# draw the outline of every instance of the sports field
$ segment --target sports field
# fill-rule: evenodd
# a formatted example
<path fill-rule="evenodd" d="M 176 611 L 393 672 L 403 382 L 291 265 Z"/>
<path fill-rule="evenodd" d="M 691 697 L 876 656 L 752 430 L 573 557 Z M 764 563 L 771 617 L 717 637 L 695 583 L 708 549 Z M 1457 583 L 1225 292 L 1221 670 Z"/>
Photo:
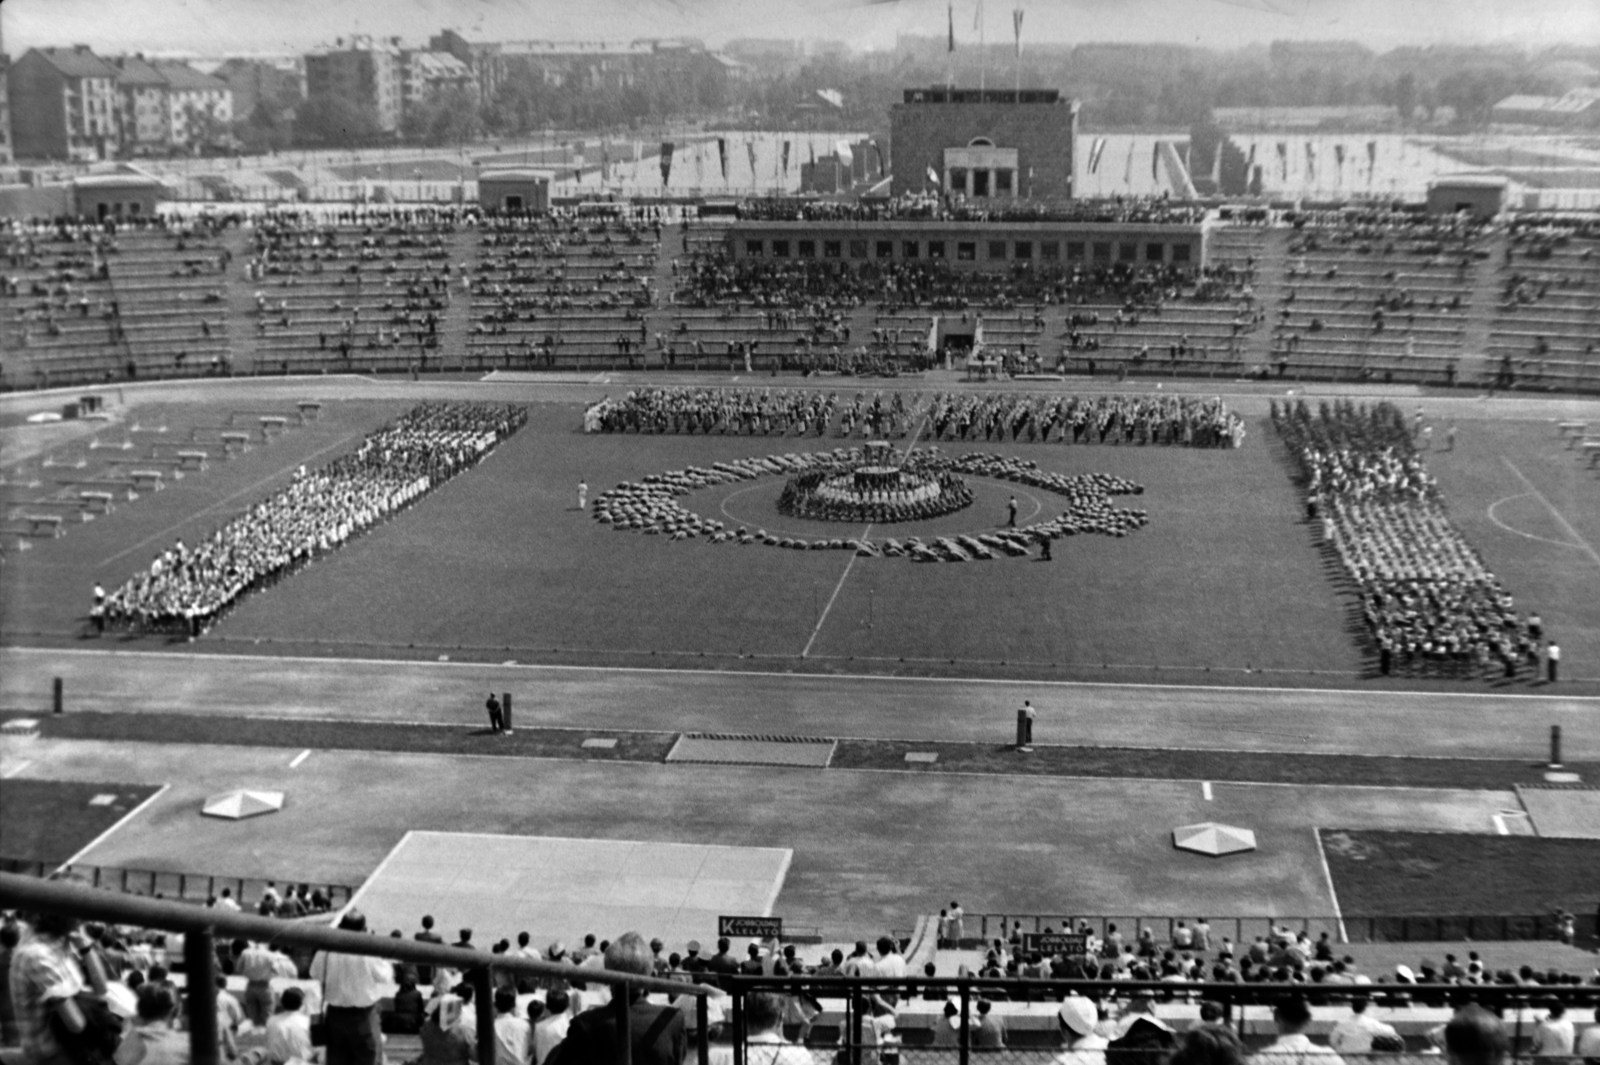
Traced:
<path fill-rule="evenodd" d="M 1011 557 L 956 565 L 648 536 L 604 527 L 576 507 L 576 494 L 688 466 L 841 444 L 760 437 L 586 436 L 577 431 L 583 403 L 630 384 L 323 381 L 141 390 L 114 417 L 189 426 L 311 397 L 324 402 L 320 419 L 51 540 L 5 555 L 0 712 L 45 710 L 50 676 L 67 677 L 68 715 L 0 751 L 0 780 L 171 786 L 82 859 L 99 864 L 359 884 L 410 829 L 792 849 L 775 913 L 846 936 L 899 926 L 957 897 L 973 912 L 1335 916 L 1341 903 L 1316 833 L 1402 831 L 1497 836 L 1520 803 L 1513 786 L 1540 782 L 1547 727 L 1563 725 L 1572 769 L 1600 773 L 1600 476 L 1563 449 L 1553 421 L 1600 411 L 1576 401 L 1422 399 L 1430 418 L 1459 425 L 1455 452 L 1429 456 L 1456 521 L 1524 607 L 1537 607 L 1567 652 L 1560 686 L 1377 679 L 1352 627 L 1351 600 L 1305 522 L 1259 391 L 1231 397 L 1250 429 L 1240 450 L 941 442 L 938 447 L 1027 457 L 1049 472 L 1114 474 L 1141 483 L 1149 525 L 1126 536 L 1059 539 L 1053 562 Z M 299 465 L 324 462 L 424 394 L 531 402 L 531 422 L 482 464 L 326 559 L 246 601 L 196 642 L 83 633 L 90 586 L 119 583 L 178 535 L 190 543 L 289 479 Z M 919 526 L 832 531 L 777 517 L 778 477 L 697 491 L 681 501 L 699 515 L 782 535 L 950 535 L 994 529 L 1014 491 L 1024 523 L 1052 496 L 974 477 L 972 508 Z M 829 769 L 664 763 L 674 736 L 691 731 L 829 736 L 841 740 Z M 1230 821 L 1258 832 L 1258 852 L 1216 861 L 1172 849 L 1171 829 L 1196 820 Z M 284 812 L 238 825 L 200 819 L 204 795 L 239 784 L 285 790 Z M 13 473 L 84 445 L 18 425 L 12 409 L 0 427 Z M 483 735 L 480 704 L 487 689 L 516 692 L 519 732 L 512 738 Z M 1023 697 L 1040 705 L 1039 759 L 1027 764 L 1004 743 Z M 591 752 L 582 739 L 619 739 L 618 746 Z"/>

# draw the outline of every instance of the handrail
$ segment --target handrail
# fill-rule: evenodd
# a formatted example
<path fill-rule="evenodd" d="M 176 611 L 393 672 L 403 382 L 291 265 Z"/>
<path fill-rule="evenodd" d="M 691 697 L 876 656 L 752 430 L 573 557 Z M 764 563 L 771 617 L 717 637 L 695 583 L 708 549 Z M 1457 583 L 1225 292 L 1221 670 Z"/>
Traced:
<path fill-rule="evenodd" d="M 0 906 L 42 910 L 81 918 L 187 933 L 201 933 L 357 955 L 374 956 L 465 971 L 487 967 L 538 976 L 622 986 L 660 993 L 703 996 L 710 992 L 701 986 L 602 969 L 584 969 L 522 957 L 348 931 L 210 908 L 203 908 L 0 872 Z"/>

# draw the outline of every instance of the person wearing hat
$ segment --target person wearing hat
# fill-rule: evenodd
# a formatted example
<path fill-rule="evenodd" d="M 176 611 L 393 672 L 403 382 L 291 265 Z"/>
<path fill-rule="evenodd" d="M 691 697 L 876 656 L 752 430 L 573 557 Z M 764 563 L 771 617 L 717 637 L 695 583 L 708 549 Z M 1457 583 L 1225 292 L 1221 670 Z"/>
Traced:
<path fill-rule="evenodd" d="M 1095 1031 L 1099 1016 L 1098 1008 L 1092 1000 L 1076 995 L 1069 995 L 1058 1006 L 1058 1018 L 1066 1049 L 1054 1058 L 1055 1065 L 1106 1065 L 1106 1052 L 1109 1042 Z"/>
<path fill-rule="evenodd" d="M 705 972 L 707 967 L 706 959 L 700 957 L 701 945 L 698 940 L 690 940 L 686 945 L 684 957 L 682 963 L 683 971 L 693 977 Z"/>

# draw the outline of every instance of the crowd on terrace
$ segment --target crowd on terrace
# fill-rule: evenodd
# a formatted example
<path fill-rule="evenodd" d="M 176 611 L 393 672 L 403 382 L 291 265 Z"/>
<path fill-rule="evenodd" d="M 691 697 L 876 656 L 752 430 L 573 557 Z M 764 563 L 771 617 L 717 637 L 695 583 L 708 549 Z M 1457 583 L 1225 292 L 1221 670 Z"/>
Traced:
<path fill-rule="evenodd" d="M 1431 445 L 1432 427 L 1424 425 L 1420 408 L 1412 422 L 1393 404 L 1356 405 L 1353 401 L 1323 402 L 1315 413 L 1301 400 L 1280 407 L 1274 400 L 1271 418 L 1302 470 L 1309 516 L 1321 525 L 1326 542 L 1359 592 L 1364 616 L 1379 651 L 1381 670 L 1480 676 L 1493 665 L 1508 678 L 1528 667 L 1537 678 L 1542 664 L 1553 681 L 1560 653 L 1536 614 L 1520 614 L 1512 597 L 1450 520 L 1418 448 Z"/>
<path fill-rule="evenodd" d="M 904 194 L 881 200 L 840 201 L 787 198 L 753 198 L 738 205 L 738 218 L 745 220 L 774 221 L 878 222 L 903 220 L 1019 223 L 1036 222 L 1194 224 L 1205 218 L 1206 208 L 1171 202 L 1169 197 L 1134 197 L 1118 196 L 1102 200 L 1077 200 L 1054 203 L 1030 201 L 1005 204 L 969 199 L 959 194 L 925 192 Z"/>
<path fill-rule="evenodd" d="M 573 948 L 558 940 L 540 948 L 526 931 L 490 945 L 489 957 L 549 963 L 553 974 L 492 970 L 495 1065 L 564 1065 L 615 1060 L 605 1030 L 612 990 L 594 978 L 599 970 L 680 982 L 686 992 L 632 997 L 633 1060 L 643 1065 L 682 1065 L 701 1019 L 692 984 L 708 992 L 705 1017 L 713 1061 L 727 1065 L 733 1040 L 744 1038 L 747 1060 L 774 1065 L 811 1065 L 853 1047 L 872 1065 L 892 1065 L 901 1049 L 958 1049 L 963 1021 L 973 1050 L 1065 1046 L 1060 1065 L 1105 1065 L 1125 1049 L 1145 1052 L 1127 1060 L 1156 1065 L 1239 1065 L 1247 1059 L 1273 1063 L 1405 1050 L 1408 1042 L 1380 1013 L 1387 1008 L 1421 1009 L 1424 1027 L 1409 1037 L 1419 1050 L 1448 1053 L 1451 1065 L 1499 1065 L 1512 1040 L 1499 1015 L 1472 1004 L 1487 984 L 1512 987 L 1539 1003 L 1537 988 L 1600 985 L 1600 974 L 1492 971 L 1479 950 L 1370 975 L 1329 941 L 1281 927 L 1244 945 L 1215 936 L 1204 919 L 1176 923 L 1169 941 L 1085 925 L 1083 954 L 1050 954 L 1027 948 L 1020 930 L 987 944 L 977 970 L 929 961 L 916 973 L 894 935 L 823 951 L 813 962 L 779 940 L 749 942 L 741 952 L 725 937 L 708 953 L 692 940 L 679 951 L 630 931 L 608 941 L 589 933 Z M 323 952 L 281 953 L 269 942 L 218 939 L 217 1035 L 222 1059 L 250 1065 L 381 1065 L 393 1037 L 415 1037 L 421 1065 L 464 1065 L 477 1059 L 478 1023 L 475 985 L 453 968 Z M 76 921 L 47 913 L 0 920 L 0 963 L 11 992 L 0 1004 L 0 1043 L 20 1047 L 22 1065 L 184 1065 L 188 1059 L 186 980 L 175 979 L 165 960 L 182 956 L 181 937 Z M 1277 1040 L 1248 1055 L 1222 1003 L 1202 1000 L 1193 1016 L 1193 983 L 1293 985 L 1302 994 L 1275 999 Z M 1528 1018 L 1527 1050 L 1540 1059 L 1600 1055 L 1600 1025 L 1589 1027 L 1548 998 Z M 1491 1036 L 1499 1056 L 1460 1059 L 1463 1018 Z M 834 977 L 863 980 L 858 1044 Z M 967 1017 L 940 978 L 992 979 L 974 995 Z M 1325 1044 L 1308 1039 L 1313 1005 L 1336 1018 Z M 738 987 L 745 1030 L 737 1032 L 731 990 L 737 977 L 767 980 L 760 992 Z M 1099 988 L 1063 995 L 1036 980 L 1102 980 Z M 358 910 L 339 919 L 343 931 L 376 934 Z M 430 915 L 409 938 L 443 946 Z M 450 946 L 481 951 L 467 927 Z M 1205 1056 L 1184 1057 L 1197 1038 L 1214 1044 Z M 102 1058 L 84 1049 L 91 1039 L 101 1040 Z M 321 1039 L 313 1037 L 312 1014 L 321 1016 Z"/>
<path fill-rule="evenodd" d="M 180 540 L 154 558 L 148 567 L 108 594 L 97 587 L 92 616 L 97 629 L 128 629 L 198 636 L 244 595 L 277 582 L 414 502 L 429 491 L 479 462 L 502 440 L 526 422 L 526 408 L 459 402 L 430 402 L 417 405 L 394 422 L 368 435 L 355 450 L 315 470 L 298 469 L 288 485 L 191 547 Z"/>

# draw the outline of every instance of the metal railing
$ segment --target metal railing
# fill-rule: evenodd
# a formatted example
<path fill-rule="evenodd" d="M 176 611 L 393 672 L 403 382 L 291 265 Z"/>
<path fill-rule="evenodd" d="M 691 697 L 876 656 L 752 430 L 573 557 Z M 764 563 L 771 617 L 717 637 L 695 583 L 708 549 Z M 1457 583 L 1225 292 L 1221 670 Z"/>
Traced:
<path fill-rule="evenodd" d="M 127 895 L 9 873 L 0 873 L 0 907 L 182 933 L 188 1025 L 192 1065 L 221 1065 L 216 994 L 216 937 L 251 939 L 277 946 L 375 957 L 458 970 L 474 988 L 479 1061 L 496 1061 L 493 970 L 566 980 L 576 973 L 571 967 L 508 955 L 486 955 L 478 951 L 342 930 L 301 922 L 289 922 Z M 584 969 L 583 982 L 620 987 L 624 992 L 613 997 L 620 1065 L 631 1065 L 631 1005 L 635 995 L 651 991 L 696 996 L 700 1062 L 707 1065 L 707 988 L 604 969 Z"/>
<path fill-rule="evenodd" d="M 1551 940 L 1559 939 L 1560 929 L 1556 914 L 1433 915 L 1239 916 L 1209 918 L 1209 949 L 1215 951 L 1225 936 L 1237 946 L 1248 946 L 1256 936 L 1270 936 L 1279 929 L 1305 933 L 1314 939 L 1326 931 L 1334 943 L 1362 943 Z M 1198 918 L 1075 914 L 1014 914 L 982 913 L 965 915 L 958 937 L 964 945 L 978 947 L 1010 937 L 1018 921 L 1024 933 L 1038 933 L 1047 928 L 1060 932 L 1076 930 L 1086 921 L 1096 937 L 1103 939 L 1113 924 L 1129 944 L 1136 944 L 1143 929 L 1151 929 L 1158 944 L 1169 945 L 1180 919 L 1192 930 Z M 1594 940 L 1599 934 L 1596 913 L 1574 914 L 1576 938 L 1581 941 Z"/>
<path fill-rule="evenodd" d="M 331 910 L 338 910 L 349 902 L 355 889 L 349 885 L 316 883 L 294 879 L 273 879 L 147 869 L 76 862 L 69 865 L 0 855 L 0 872 L 44 878 L 57 874 L 72 874 L 94 887 L 181 902 L 205 904 L 227 887 L 241 907 L 254 909 L 247 899 L 259 901 L 269 883 L 284 885 L 307 883 L 324 894 Z"/>
<path fill-rule="evenodd" d="M 474 990 L 479 1061 L 495 1061 L 494 972 L 499 971 L 561 981 L 578 980 L 625 989 L 602 1008 L 614 1010 L 618 1065 L 631 1065 L 633 1004 L 639 995 L 654 992 L 695 999 L 694 1054 L 699 1065 L 710 1065 L 711 999 L 715 995 L 721 1017 L 718 1034 L 731 1042 L 733 1065 L 771 1065 L 776 1054 L 749 1040 L 746 1019 L 750 995 L 764 993 L 816 1006 L 802 1026 L 835 1053 L 836 1065 L 897 1065 L 903 1046 L 908 1059 L 933 1065 L 969 1065 L 971 1053 L 994 1053 L 979 1047 L 975 1027 L 981 1001 L 1019 1001 L 1041 1005 L 1026 1036 L 1020 1024 L 1010 1051 L 1044 1062 L 1061 1044 L 1049 1005 L 1075 994 L 1100 1004 L 1130 1004 L 1135 1000 L 1181 1004 L 1188 1010 L 1204 1000 L 1245 1038 L 1266 1033 L 1266 1008 L 1293 997 L 1324 1007 L 1363 997 L 1385 1006 L 1451 1007 L 1473 1002 L 1501 1015 L 1511 1011 L 1513 1061 L 1524 1053 L 1529 1009 L 1559 1002 L 1572 1009 L 1600 1005 L 1600 985 L 1363 985 L 996 979 L 964 977 L 884 980 L 830 976 L 725 976 L 719 986 L 565 965 L 259 917 L 127 895 L 9 873 L 0 873 L 0 907 L 182 933 L 188 1027 L 193 1065 L 220 1065 L 216 994 L 216 937 L 258 940 L 276 946 L 366 956 L 461 970 Z M 942 1022 L 945 1002 L 954 1004 L 955 1032 L 942 1046 L 931 1025 L 888 1035 L 872 1020 L 892 998 L 910 1021 L 910 1002 L 920 1000 Z"/>

